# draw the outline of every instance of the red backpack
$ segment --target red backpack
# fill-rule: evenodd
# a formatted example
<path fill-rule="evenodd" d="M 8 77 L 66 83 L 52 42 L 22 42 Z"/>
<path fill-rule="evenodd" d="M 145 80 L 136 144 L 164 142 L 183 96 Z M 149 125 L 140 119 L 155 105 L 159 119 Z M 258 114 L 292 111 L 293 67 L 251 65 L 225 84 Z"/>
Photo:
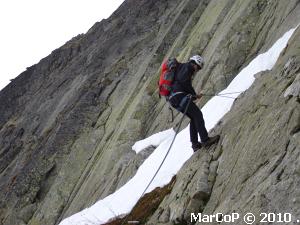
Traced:
<path fill-rule="evenodd" d="M 159 96 L 169 96 L 171 91 L 172 84 L 175 78 L 175 75 L 176 69 L 179 64 L 179 62 L 175 59 L 177 58 L 170 58 L 166 60 L 162 63 L 161 70 L 160 78 L 158 83 L 159 87 Z"/>

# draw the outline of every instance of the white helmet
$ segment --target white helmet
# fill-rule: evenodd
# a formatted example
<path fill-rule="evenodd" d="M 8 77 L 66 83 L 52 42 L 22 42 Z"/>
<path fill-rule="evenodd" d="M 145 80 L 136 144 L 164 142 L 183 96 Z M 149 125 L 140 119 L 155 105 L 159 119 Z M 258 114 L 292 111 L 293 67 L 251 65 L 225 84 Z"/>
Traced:
<path fill-rule="evenodd" d="M 195 55 L 191 57 L 190 60 L 190 61 L 194 61 L 199 67 L 203 68 L 204 64 L 204 59 L 199 55 Z"/>

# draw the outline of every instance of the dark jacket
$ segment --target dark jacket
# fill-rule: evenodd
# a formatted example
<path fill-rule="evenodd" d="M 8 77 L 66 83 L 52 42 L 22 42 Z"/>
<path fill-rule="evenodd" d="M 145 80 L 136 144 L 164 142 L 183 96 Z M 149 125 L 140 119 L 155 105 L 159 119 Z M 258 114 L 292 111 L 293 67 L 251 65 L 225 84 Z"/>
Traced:
<path fill-rule="evenodd" d="M 172 86 L 172 93 L 181 92 L 183 92 L 187 94 L 191 94 L 194 96 L 197 94 L 192 86 L 192 77 L 194 73 L 194 68 L 191 62 L 188 62 L 186 63 L 179 64 L 179 65 L 176 70 L 175 77 L 175 79 Z"/>

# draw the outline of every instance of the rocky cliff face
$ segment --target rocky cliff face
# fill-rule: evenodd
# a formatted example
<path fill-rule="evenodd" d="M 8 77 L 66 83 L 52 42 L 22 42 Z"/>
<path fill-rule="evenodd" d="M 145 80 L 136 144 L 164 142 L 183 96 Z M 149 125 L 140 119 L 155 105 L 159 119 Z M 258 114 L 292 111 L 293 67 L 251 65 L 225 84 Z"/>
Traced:
<path fill-rule="evenodd" d="M 135 141 L 173 125 L 168 123 L 169 112 L 164 100 L 158 99 L 156 86 L 161 62 L 165 57 L 172 55 L 183 61 L 196 52 L 202 54 L 207 62 L 204 70 L 199 73 L 194 82 L 196 89 L 212 93 L 222 90 L 246 64 L 259 53 L 265 51 L 285 32 L 300 22 L 300 1 L 236 0 L 189 0 L 143 1 L 126 0 L 118 10 L 108 19 L 95 24 L 86 34 L 77 36 L 20 75 L 0 93 L 0 224 L 11 225 L 52 225 L 112 193 L 133 176 L 138 167 L 153 149 L 148 149 L 137 155 L 130 148 Z M 209 153 L 198 152 L 183 166 L 170 193 L 164 199 L 153 215 L 147 219 L 149 224 L 159 224 L 187 223 L 191 211 L 208 213 L 221 212 L 291 212 L 300 219 L 299 202 L 299 140 L 300 122 L 299 87 L 300 55 L 299 44 L 300 34 L 298 28 L 273 70 L 259 74 L 253 86 L 236 101 L 231 111 L 222 120 L 214 130 L 222 135 L 219 144 Z M 203 105 L 208 99 L 203 99 L 199 105 Z"/>
<path fill-rule="evenodd" d="M 257 220 L 262 219 L 261 213 L 292 213 L 292 222 L 283 224 L 293 224 L 300 217 L 299 204 L 299 168 L 300 132 L 299 77 L 300 65 L 299 49 L 300 31 L 299 28 L 285 50 L 281 55 L 276 65 L 272 70 L 258 74 L 255 82 L 250 89 L 237 99 L 230 113 L 223 118 L 215 129 L 223 137 L 218 145 L 212 148 L 209 153 L 205 152 L 198 152 L 187 162 L 177 176 L 177 180 L 170 194 L 163 201 L 155 213 L 147 224 L 171 224 L 175 221 L 181 224 L 191 224 L 191 213 L 202 213 L 208 215 L 214 215 L 219 212 L 228 215 L 234 212 L 243 215 L 250 212 L 256 216 Z M 277 217 L 276 222 L 269 224 L 280 224 Z M 208 223 L 211 224 L 229 224 L 225 222 L 221 223 Z M 244 223 L 240 220 L 232 224 Z M 198 222 L 197 224 L 207 224 Z"/>

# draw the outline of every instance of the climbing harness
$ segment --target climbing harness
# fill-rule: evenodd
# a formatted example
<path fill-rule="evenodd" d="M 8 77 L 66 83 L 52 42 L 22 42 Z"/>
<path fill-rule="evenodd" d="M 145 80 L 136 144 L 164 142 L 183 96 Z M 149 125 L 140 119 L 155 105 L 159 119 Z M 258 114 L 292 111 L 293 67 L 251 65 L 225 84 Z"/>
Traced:
<path fill-rule="evenodd" d="M 179 94 L 183 94 L 187 95 L 184 97 L 185 99 L 182 99 L 181 103 L 180 101 L 180 105 L 184 105 L 186 102 L 186 98 L 188 95 L 185 94 L 187 93 L 181 92 L 174 92 L 176 93 L 171 93 L 166 99 L 167 102 L 171 101 L 170 100 L 170 99 Z M 171 107 L 169 103 L 169 106 L 170 107 L 168 107 L 171 114 L 171 120 L 168 120 L 168 123 L 173 123 L 174 121 L 174 115 L 172 107 Z M 182 108 L 182 106 L 178 106 L 181 108 Z"/>

